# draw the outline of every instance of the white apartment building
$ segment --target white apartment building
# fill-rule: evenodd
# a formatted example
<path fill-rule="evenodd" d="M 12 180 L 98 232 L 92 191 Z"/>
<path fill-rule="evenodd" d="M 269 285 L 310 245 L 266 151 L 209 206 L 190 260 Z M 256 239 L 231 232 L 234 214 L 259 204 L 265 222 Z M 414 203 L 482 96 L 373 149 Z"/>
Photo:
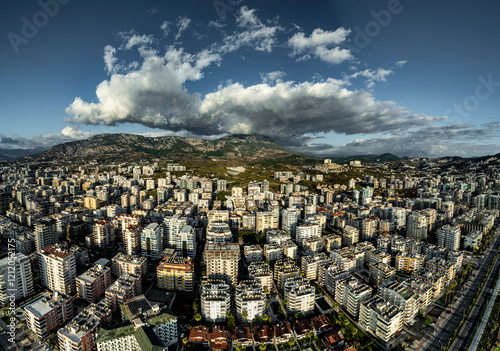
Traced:
<path fill-rule="evenodd" d="M 38 252 L 38 257 L 41 280 L 42 284 L 47 287 L 52 291 L 57 291 L 65 295 L 71 295 L 75 292 L 76 266 L 76 259 L 73 252 L 63 250 L 60 246 L 55 246 L 49 245 Z"/>
<path fill-rule="evenodd" d="M 235 287 L 236 317 L 240 320 L 246 322 L 253 321 L 258 316 L 262 317 L 265 311 L 266 300 L 262 285 L 256 280 L 243 280 Z M 246 318 L 243 318 L 243 312 L 246 311 Z"/>
<path fill-rule="evenodd" d="M 201 314 L 207 321 L 216 322 L 224 322 L 226 319 L 226 312 L 230 309 L 231 305 L 230 286 L 222 280 L 214 280 L 210 279 L 210 280 L 203 282 L 201 288 Z"/>
<path fill-rule="evenodd" d="M 16 300 L 29 297 L 34 294 L 33 280 L 30 259 L 22 253 L 15 253 L 14 257 L 10 256 L 0 260 L 0 301 L 2 304 L 6 304 L 11 301 L 8 297 L 14 294 Z M 10 262 L 14 263 L 9 265 Z"/>

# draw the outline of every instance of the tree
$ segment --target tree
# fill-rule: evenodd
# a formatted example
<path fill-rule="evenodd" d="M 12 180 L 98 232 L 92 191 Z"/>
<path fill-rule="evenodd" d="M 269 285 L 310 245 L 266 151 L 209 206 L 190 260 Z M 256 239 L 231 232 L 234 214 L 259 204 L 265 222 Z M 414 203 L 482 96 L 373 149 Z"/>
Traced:
<path fill-rule="evenodd" d="M 196 315 L 194 317 L 197 322 L 201 321 L 202 317 L 200 313 L 196 313 Z"/>
<path fill-rule="evenodd" d="M 269 316 L 268 315 L 264 313 L 262 317 L 262 319 L 265 323 L 266 322 L 269 320 Z"/>
<path fill-rule="evenodd" d="M 424 321 L 425 326 L 429 326 L 432 322 L 432 318 L 429 316 L 428 315 L 425 319 L 425 323 Z"/>
<path fill-rule="evenodd" d="M 309 340 L 309 342 L 311 341 L 313 336 L 314 336 L 314 334 L 313 330 L 309 330 L 307 334 L 307 336 Z"/>
<path fill-rule="evenodd" d="M 262 318 L 258 315 L 255 316 L 255 320 L 258 324 L 259 323 L 261 319 Z"/>
<path fill-rule="evenodd" d="M 259 350 L 262 351 L 268 350 L 267 349 L 267 344 L 263 343 L 262 342 L 259 346 Z"/>
<path fill-rule="evenodd" d="M 241 315 L 243 316 L 241 317 L 245 320 L 246 320 L 248 316 L 248 312 L 245 310 L 244 310 Z"/>
<path fill-rule="evenodd" d="M 290 348 L 294 346 L 295 342 L 293 338 L 289 338 L 287 342 L 290 347 Z"/>
<path fill-rule="evenodd" d="M 193 305 L 192 306 L 194 311 L 197 312 L 199 311 L 199 303 L 197 299 L 196 298 L 193 302 Z"/>
<path fill-rule="evenodd" d="M 235 350 L 238 351 L 245 351 L 246 348 L 242 345 L 238 343 L 237 343 L 235 347 Z"/>
<path fill-rule="evenodd" d="M 419 313 L 423 318 L 425 315 L 425 310 L 423 309 L 419 309 Z"/>
<path fill-rule="evenodd" d="M 226 320 L 227 327 L 231 330 L 233 330 L 235 327 L 235 319 L 233 315 L 233 314 L 228 311 L 226 314 L 227 322 Z"/>
<path fill-rule="evenodd" d="M 294 316 L 295 319 L 298 320 L 300 316 L 299 313 L 295 313 Z"/>
<path fill-rule="evenodd" d="M 184 337 L 182 340 L 183 346 L 183 348 L 184 350 L 187 344 L 189 339 L 187 338 L 189 337 Z"/>

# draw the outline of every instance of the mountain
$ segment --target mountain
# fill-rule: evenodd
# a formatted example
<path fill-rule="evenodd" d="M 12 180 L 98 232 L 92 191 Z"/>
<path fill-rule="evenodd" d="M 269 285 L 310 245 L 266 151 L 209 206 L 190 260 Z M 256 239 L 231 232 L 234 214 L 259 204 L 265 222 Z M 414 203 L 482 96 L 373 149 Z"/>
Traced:
<path fill-rule="evenodd" d="M 340 157 L 342 156 L 334 156 L 329 158 L 335 163 L 342 164 L 346 164 L 351 161 L 358 160 L 362 162 L 362 164 L 370 163 L 384 163 L 403 160 L 407 160 L 409 157 L 401 157 L 394 155 L 390 153 L 383 153 L 385 154 L 378 155 L 368 154 L 364 155 L 346 156 Z"/>
<path fill-rule="evenodd" d="M 43 152 L 47 150 L 47 148 L 43 147 L 36 147 L 38 148 L 28 149 L 0 149 L 0 160 L 9 160 L 35 155 Z"/>
<path fill-rule="evenodd" d="M 175 161 L 188 160 L 205 160 L 236 161 L 248 162 L 271 158 L 283 158 L 302 155 L 284 148 L 268 138 L 256 135 L 232 135 L 213 140 L 209 140 L 194 138 L 183 138 L 174 136 L 156 137 L 149 137 L 133 134 L 100 134 L 84 140 L 70 142 L 54 146 L 42 154 L 34 157 L 39 160 L 70 159 L 78 160 L 83 159 L 94 159 L 119 162 L 158 158 Z"/>

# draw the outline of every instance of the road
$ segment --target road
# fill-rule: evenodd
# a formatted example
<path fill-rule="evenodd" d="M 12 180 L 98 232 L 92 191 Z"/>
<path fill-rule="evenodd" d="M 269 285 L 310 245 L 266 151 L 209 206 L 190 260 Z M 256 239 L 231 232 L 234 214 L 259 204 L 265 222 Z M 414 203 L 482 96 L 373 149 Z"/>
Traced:
<path fill-rule="evenodd" d="M 498 278 L 496 284 L 495 288 L 492 295 L 492 298 L 490 298 L 486 312 L 484 314 L 480 325 L 469 348 L 469 351 L 475 351 L 478 347 L 483 335 L 485 329 L 488 323 L 490 316 L 492 310 L 494 305 L 500 289 L 500 278 Z"/>
<path fill-rule="evenodd" d="M 465 315 L 466 311 L 471 304 L 480 287 L 481 283 L 487 275 L 489 267 L 491 266 L 496 253 L 500 247 L 500 229 L 496 229 L 495 240 L 485 255 L 481 266 L 477 272 L 476 276 L 465 293 L 458 306 L 452 312 L 450 316 L 442 326 L 440 330 L 432 336 L 430 340 L 423 349 L 431 351 L 440 351 L 447 342 Z M 455 344 L 457 348 L 451 348 L 454 350 L 466 350 L 467 345 L 472 341 L 475 329 L 479 323 L 482 313 L 485 309 L 497 278 L 500 266 L 500 260 L 497 260 L 491 272 L 496 274 L 490 274 L 484 288 L 463 328 L 460 333 Z"/>

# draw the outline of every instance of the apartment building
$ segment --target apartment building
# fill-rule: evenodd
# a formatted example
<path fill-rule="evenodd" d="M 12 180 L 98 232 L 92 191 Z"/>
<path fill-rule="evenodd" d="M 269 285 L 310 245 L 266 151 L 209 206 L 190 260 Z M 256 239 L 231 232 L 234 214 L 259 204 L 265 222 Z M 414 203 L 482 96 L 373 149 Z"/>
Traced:
<path fill-rule="evenodd" d="M 259 282 L 263 290 L 269 292 L 272 290 L 273 284 L 273 274 L 268 264 L 262 261 L 257 261 L 259 262 L 254 262 L 250 263 L 248 269 L 250 277 Z"/>
<path fill-rule="evenodd" d="M 360 306 L 362 302 L 368 300 L 372 295 L 372 289 L 366 284 L 356 278 L 352 277 L 344 280 L 340 280 L 336 282 L 335 289 L 335 299 L 343 308 L 347 310 L 349 314 L 356 318 L 358 317 L 359 313 Z"/>
<path fill-rule="evenodd" d="M 224 322 L 226 319 L 226 313 L 229 309 L 230 311 L 231 303 L 230 287 L 224 280 L 210 279 L 207 281 L 202 282 L 201 289 L 201 314 L 207 321 L 214 322 Z"/>
<path fill-rule="evenodd" d="M 112 311 L 107 307 L 105 302 L 103 301 L 97 304 L 92 304 L 86 308 L 81 312 L 68 324 L 64 328 L 60 328 L 57 333 L 58 337 L 59 350 L 64 351 L 90 351 L 95 349 L 95 337 L 97 334 L 101 325 L 105 325 L 110 323 L 112 318 Z"/>
<path fill-rule="evenodd" d="M 295 265 L 294 261 L 287 259 L 283 259 L 275 262 L 274 269 L 274 279 L 276 283 L 278 289 L 283 290 L 286 279 L 294 277 L 299 276 L 299 267 Z"/>
<path fill-rule="evenodd" d="M 32 296 L 34 293 L 33 279 L 30 259 L 22 253 L 15 253 L 15 256 L 9 256 L 0 260 L 0 302 L 5 305 L 9 302 L 11 302 L 10 298 L 12 294 L 15 296 L 15 300 L 26 298 Z"/>
<path fill-rule="evenodd" d="M 157 286 L 162 289 L 171 290 L 191 292 L 193 291 L 194 283 L 194 262 L 189 258 L 177 257 L 174 255 L 169 256 L 162 259 L 156 269 L 157 275 Z"/>
<path fill-rule="evenodd" d="M 242 280 L 235 288 L 236 317 L 243 322 L 251 322 L 258 316 L 262 317 L 265 311 L 266 300 L 262 285 L 256 280 Z M 246 312 L 246 318 L 243 317 L 243 312 Z"/>
<path fill-rule="evenodd" d="M 99 301 L 101 297 L 105 294 L 106 289 L 111 285 L 111 269 L 108 267 L 100 264 L 96 264 L 84 273 L 76 277 L 76 288 L 78 297 L 90 303 L 95 303 Z"/>
<path fill-rule="evenodd" d="M 286 307 L 287 312 L 293 315 L 293 314 L 306 315 L 314 312 L 315 287 L 310 285 L 308 280 L 302 277 L 299 276 L 286 279 L 284 283 L 284 295 L 287 302 Z"/>
<path fill-rule="evenodd" d="M 50 245 L 37 252 L 41 279 L 42 284 L 52 291 L 57 291 L 62 294 L 67 295 L 71 295 L 75 292 L 76 264 L 76 259 L 73 252 L 64 250 L 57 244 L 54 246 Z"/>
<path fill-rule="evenodd" d="M 359 319 L 359 323 L 362 329 L 378 337 L 386 343 L 391 340 L 396 333 L 402 329 L 402 324 L 400 321 L 402 313 L 400 309 L 389 301 L 379 295 L 375 295 L 368 300 L 363 302 L 360 307 Z"/>
<path fill-rule="evenodd" d="M 207 270 L 207 277 L 210 279 L 221 279 L 225 281 L 229 284 L 236 284 L 238 275 L 238 263 L 240 259 L 240 248 L 238 244 L 226 244 L 206 243 L 203 255 Z"/>
<path fill-rule="evenodd" d="M 127 300 L 141 294 L 142 290 L 140 282 L 140 277 L 134 274 L 124 273 L 106 290 L 105 295 L 106 303 L 109 308 L 114 312 L 118 311 L 121 305 Z"/>
<path fill-rule="evenodd" d="M 26 325 L 30 330 L 40 338 L 45 338 L 60 327 L 73 318 L 74 314 L 73 302 L 73 298 L 56 292 L 52 293 L 46 292 L 42 295 L 31 301 L 23 307 L 25 317 Z"/>

